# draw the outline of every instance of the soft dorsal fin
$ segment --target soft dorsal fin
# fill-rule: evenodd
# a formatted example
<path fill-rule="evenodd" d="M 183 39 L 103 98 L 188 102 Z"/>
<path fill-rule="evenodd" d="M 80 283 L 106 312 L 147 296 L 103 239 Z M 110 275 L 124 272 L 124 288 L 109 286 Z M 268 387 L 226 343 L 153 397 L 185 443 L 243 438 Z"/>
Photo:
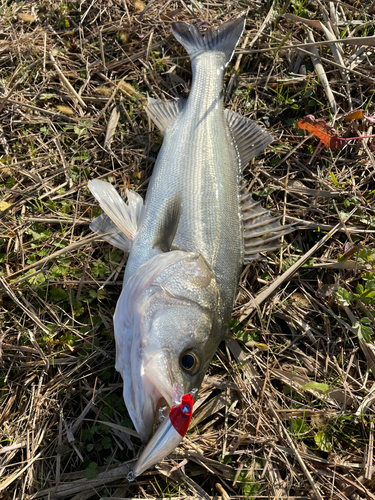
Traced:
<path fill-rule="evenodd" d="M 184 107 L 187 99 L 182 98 L 175 100 L 159 100 L 148 97 L 148 104 L 145 110 L 148 115 L 159 129 L 163 135 L 167 129 L 173 122 L 177 117 Z"/>
<path fill-rule="evenodd" d="M 233 136 L 240 159 L 241 163 L 241 170 L 243 170 L 251 160 L 262 152 L 267 146 L 273 142 L 272 136 L 268 134 L 268 132 L 259 126 L 253 121 L 227 109 L 224 112 L 228 124 Z"/>
<path fill-rule="evenodd" d="M 293 231 L 294 227 L 291 225 L 281 226 L 280 221 L 281 217 L 272 217 L 269 211 L 264 209 L 261 205 L 261 201 L 255 201 L 252 197 L 251 193 L 247 193 L 244 188 L 241 191 L 242 216 L 244 229 L 244 263 L 249 263 L 251 260 L 260 259 L 260 252 L 265 252 L 278 249 L 281 245 L 281 237 Z"/>
<path fill-rule="evenodd" d="M 102 234 L 109 233 L 111 234 L 102 237 L 116 247 L 128 252 L 130 251 L 131 243 L 140 226 L 144 209 L 143 199 L 140 195 L 131 190 L 127 190 L 127 194 L 128 204 L 125 203 L 116 190 L 110 183 L 97 180 L 93 180 L 88 182 L 88 187 L 99 203 L 104 213 L 92 221 L 90 225 L 91 230 Z"/>
<path fill-rule="evenodd" d="M 161 215 L 156 222 L 157 230 L 156 228 L 157 234 L 153 243 L 152 248 L 158 248 L 163 252 L 169 252 L 171 248 L 178 226 L 181 214 L 182 197 L 180 193 L 176 193 L 166 202 L 165 207 Z"/>

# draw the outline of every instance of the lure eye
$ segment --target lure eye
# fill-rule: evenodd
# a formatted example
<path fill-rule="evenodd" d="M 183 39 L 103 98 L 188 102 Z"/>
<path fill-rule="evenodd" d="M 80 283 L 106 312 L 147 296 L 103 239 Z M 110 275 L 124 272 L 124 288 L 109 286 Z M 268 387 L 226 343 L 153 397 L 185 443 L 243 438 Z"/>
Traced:
<path fill-rule="evenodd" d="M 198 371 L 200 364 L 199 356 L 198 352 L 194 349 L 189 349 L 185 351 L 181 355 L 180 359 L 180 363 L 182 370 L 191 375 L 193 375 Z"/>

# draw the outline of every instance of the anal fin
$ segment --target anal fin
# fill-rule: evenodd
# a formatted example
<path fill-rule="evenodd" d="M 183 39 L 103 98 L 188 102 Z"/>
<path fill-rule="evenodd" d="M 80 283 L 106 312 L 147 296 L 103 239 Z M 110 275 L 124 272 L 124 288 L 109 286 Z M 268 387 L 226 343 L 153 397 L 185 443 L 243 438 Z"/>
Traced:
<path fill-rule="evenodd" d="M 229 127 L 232 133 L 240 159 L 242 171 L 252 159 L 261 153 L 267 146 L 273 142 L 272 136 L 265 130 L 259 126 L 253 121 L 227 109 L 224 112 Z"/>
<path fill-rule="evenodd" d="M 163 134 L 174 121 L 185 106 L 186 99 L 182 98 L 175 100 L 159 100 L 148 97 L 148 104 L 145 109 L 147 114 Z"/>
<path fill-rule="evenodd" d="M 248 263 L 253 260 L 261 258 L 260 253 L 278 249 L 281 247 L 281 237 L 295 230 L 293 225 L 280 226 L 280 221 L 281 217 L 272 217 L 269 211 L 263 208 L 260 201 L 255 201 L 252 197 L 251 193 L 246 193 L 243 189 L 241 193 L 242 217 L 244 229 L 244 264 Z"/>

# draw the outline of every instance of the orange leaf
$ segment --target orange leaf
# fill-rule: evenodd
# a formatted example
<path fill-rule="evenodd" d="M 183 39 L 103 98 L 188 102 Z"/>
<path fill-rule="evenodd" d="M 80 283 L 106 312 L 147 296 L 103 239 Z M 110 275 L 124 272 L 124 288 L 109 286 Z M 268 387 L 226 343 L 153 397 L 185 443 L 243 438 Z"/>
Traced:
<path fill-rule="evenodd" d="M 355 111 L 346 116 L 344 120 L 345 122 L 349 122 L 356 119 L 364 119 L 364 115 L 362 110 L 359 110 Z"/>
<path fill-rule="evenodd" d="M 336 130 L 332 126 L 328 124 L 323 120 L 319 119 L 315 119 L 313 115 L 306 115 L 301 121 L 297 122 L 298 127 L 306 130 L 316 136 L 324 144 L 326 148 L 336 149 L 342 147 L 341 140 Z"/>

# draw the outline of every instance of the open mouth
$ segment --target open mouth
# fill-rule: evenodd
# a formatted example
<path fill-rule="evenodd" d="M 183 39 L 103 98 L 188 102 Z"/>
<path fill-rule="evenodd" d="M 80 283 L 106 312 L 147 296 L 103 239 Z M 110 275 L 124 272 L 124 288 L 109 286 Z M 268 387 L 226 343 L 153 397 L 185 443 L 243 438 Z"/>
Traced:
<path fill-rule="evenodd" d="M 154 417 L 154 422 L 153 426 L 154 432 L 158 426 L 164 419 L 164 418 L 168 416 L 168 413 L 170 409 L 170 407 L 164 397 L 161 397 L 158 401 L 157 403 L 155 412 Z"/>
<path fill-rule="evenodd" d="M 163 351 L 154 355 L 143 365 L 137 370 L 132 371 L 131 392 L 131 403 L 128 407 L 129 412 L 135 426 L 142 441 L 146 443 L 151 437 L 155 428 L 160 421 L 159 409 L 165 406 L 172 407 L 173 384 L 169 360 L 169 351 Z"/>
<path fill-rule="evenodd" d="M 164 350 L 156 355 L 153 355 L 144 368 L 144 376 L 147 377 L 148 381 L 153 384 L 155 388 L 159 393 L 161 397 L 165 399 L 166 402 L 170 407 L 172 404 L 173 382 L 169 356 L 169 351 Z"/>

